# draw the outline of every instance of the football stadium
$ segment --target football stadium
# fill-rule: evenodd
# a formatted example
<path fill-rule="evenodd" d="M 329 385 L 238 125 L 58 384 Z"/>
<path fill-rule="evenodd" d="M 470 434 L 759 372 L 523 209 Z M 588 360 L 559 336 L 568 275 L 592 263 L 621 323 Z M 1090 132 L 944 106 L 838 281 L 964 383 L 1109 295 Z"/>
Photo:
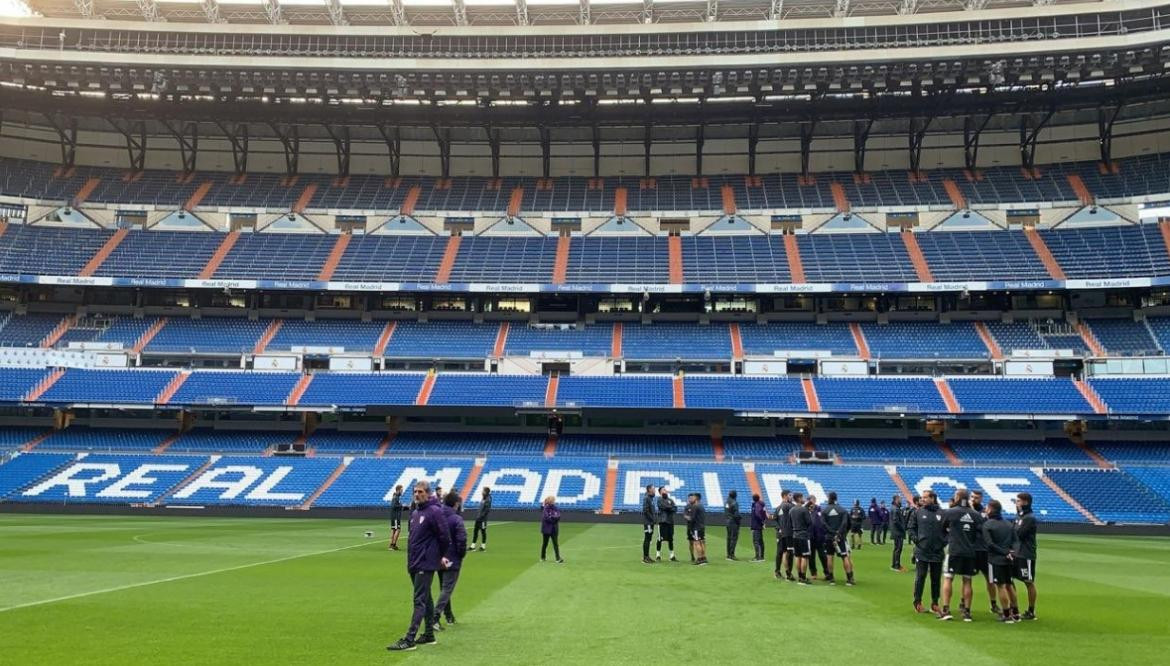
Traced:
<path fill-rule="evenodd" d="M 0 630 L 5 664 L 368 664 L 445 660 L 462 664 L 806 663 L 1164 663 L 1170 644 L 1170 0 L 0 0 Z"/>

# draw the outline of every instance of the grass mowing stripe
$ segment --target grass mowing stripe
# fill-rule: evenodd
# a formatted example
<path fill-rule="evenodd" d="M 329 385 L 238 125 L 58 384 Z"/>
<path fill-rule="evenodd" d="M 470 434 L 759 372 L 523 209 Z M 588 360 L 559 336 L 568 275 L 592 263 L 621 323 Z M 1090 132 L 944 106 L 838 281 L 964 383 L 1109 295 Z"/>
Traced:
<path fill-rule="evenodd" d="M 92 596 L 201 577 L 208 576 L 310 557 L 339 552 L 370 545 L 375 542 L 368 541 L 343 547 L 277 558 L 264 561 L 181 575 L 160 579 L 118 586 L 42 600 L 14 605 L 0 608 L 0 613 Z"/>

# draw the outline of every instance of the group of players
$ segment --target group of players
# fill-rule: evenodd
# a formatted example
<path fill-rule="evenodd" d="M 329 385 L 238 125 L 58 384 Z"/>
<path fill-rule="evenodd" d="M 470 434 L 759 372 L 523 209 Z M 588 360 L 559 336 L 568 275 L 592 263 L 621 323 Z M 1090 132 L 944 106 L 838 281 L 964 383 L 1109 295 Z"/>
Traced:
<path fill-rule="evenodd" d="M 462 515 L 463 501 L 458 492 L 450 491 L 445 496 L 438 485 L 432 490 L 426 481 L 415 483 L 409 508 L 407 570 L 413 584 L 413 612 L 410 626 L 405 636 L 386 648 L 392 651 L 410 651 L 421 645 L 436 643 L 435 632 L 444 630 L 443 619 L 449 624 L 457 623 L 451 602 L 466 553 L 477 550 L 476 542 L 483 536 L 478 551 L 485 552 L 487 541 L 487 523 L 492 501 L 490 488 L 484 487 L 470 547 Z M 398 551 L 403 511 L 403 486 L 397 485 L 393 493 L 390 504 L 391 520 L 391 535 L 388 549 Z M 432 584 L 437 574 L 439 582 L 439 596 L 436 602 L 432 593 Z"/>
<path fill-rule="evenodd" d="M 769 520 L 775 524 L 777 543 L 774 577 L 806 585 L 810 584 L 809 576 L 816 577 L 818 560 L 827 583 L 835 585 L 834 562 L 840 559 L 848 586 L 855 585 L 852 549 L 860 546 L 865 518 L 870 517 L 872 544 L 885 544 L 885 532 L 892 532 L 894 543 L 890 569 L 904 573 L 901 561 L 904 543 L 908 539 L 914 549 L 912 559 L 915 566 L 914 607 L 918 613 L 927 612 L 922 600 L 927 578 L 931 585 L 931 611 L 942 621 L 952 620 L 951 605 L 955 576 L 962 580 L 958 614 L 966 622 L 972 621 L 973 579 L 978 573 L 984 575 L 991 611 L 1004 624 L 1035 619 L 1036 589 L 1035 585 L 1036 525 L 1030 493 L 1020 492 L 1015 499 L 1017 519 L 1011 523 L 1004 518 L 1002 504 L 994 500 L 984 506 L 982 492 L 962 490 L 956 491 L 948 509 L 940 509 L 937 494 L 930 489 L 904 507 L 900 496 L 893 496 L 889 510 L 873 501 L 867 513 L 857 500 L 849 510 L 839 505 L 836 492 L 829 492 L 825 506 L 818 505 L 815 496 L 784 490 L 781 502 L 770 515 L 758 493 L 752 496 L 750 519 L 754 554 L 751 562 L 765 562 L 764 531 Z M 662 543 L 668 544 L 670 561 L 678 561 L 674 553 L 674 524 L 677 507 L 667 488 L 648 485 L 642 503 L 642 561 L 648 565 L 661 561 Z M 691 493 L 684 511 L 692 564 L 706 565 L 705 514 L 699 493 Z M 731 490 L 725 502 L 727 560 L 734 562 L 742 517 L 735 489 Z M 1025 584 L 1028 600 L 1027 610 L 1021 614 L 1015 584 L 1017 580 Z M 655 558 L 649 556 L 656 527 L 658 531 Z"/>

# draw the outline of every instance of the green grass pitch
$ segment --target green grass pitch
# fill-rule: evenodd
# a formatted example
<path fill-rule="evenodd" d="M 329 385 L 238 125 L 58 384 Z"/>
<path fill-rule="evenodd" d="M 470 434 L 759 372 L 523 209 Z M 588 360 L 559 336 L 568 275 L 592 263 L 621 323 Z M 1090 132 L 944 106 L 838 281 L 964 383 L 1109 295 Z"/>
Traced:
<path fill-rule="evenodd" d="M 369 664 L 407 662 L 460 664 L 761 663 L 834 664 L 1164 664 L 1170 648 L 1170 539 L 1040 535 L 1038 622 L 1002 627 L 990 616 L 980 578 L 976 580 L 976 623 L 944 623 L 910 611 L 912 576 L 888 571 L 889 547 L 866 547 L 857 554 L 858 587 L 799 586 L 772 580 L 771 565 L 723 561 L 723 528 L 710 529 L 711 566 L 640 563 L 640 526 L 563 524 L 563 565 L 538 562 L 539 528 L 531 523 L 494 524 L 488 552 L 469 554 L 454 603 L 459 623 L 439 635 L 439 644 L 393 655 L 383 648 L 402 635 L 409 619 L 409 585 L 402 552 L 386 551 L 384 524 L 358 520 L 0 515 L 0 660 L 7 664 Z M 739 555 L 750 554 L 750 535 L 744 529 Z M 376 530 L 377 540 L 363 538 L 366 529 Z"/>

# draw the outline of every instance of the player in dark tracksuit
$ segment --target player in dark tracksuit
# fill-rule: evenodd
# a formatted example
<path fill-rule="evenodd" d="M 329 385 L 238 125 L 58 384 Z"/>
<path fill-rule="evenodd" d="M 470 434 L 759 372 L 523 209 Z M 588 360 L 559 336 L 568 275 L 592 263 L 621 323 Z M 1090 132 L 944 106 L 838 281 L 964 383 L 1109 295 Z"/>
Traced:
<path fill-rule="evenodd" d="M 742 517 L 740 513 L 736 490 L 731 490 L 728 494 L 724 509 L 725 511 L 727 538 L 726 545 L 727 554 L 726 556 L 728 560 L 733 561 L 737 560 L 735 554 L 740 528 Z"/>
<path fill-rule="evenodd" d="M 993 499 L 989 504 L 986 519 L 981 529 L 988 552 L 988 579 L 996 587 L 1002 610 L 998 615 L 1000 622 L 1009 623 L 1016 622 L 1011 609 L 1017 606 L 1016 593 L 1012 580 L 1014 569 L 1013 562 L 1014 552 L 1017 548 L 1015 530 L 1013 524 L 1003 520 L 1001 503 Z"/>
<path fill-rule="evenodd" d="M 754 553 L 753 562 L 759 562 L 765 560 L 765 550 L 763 538 L 763 532 L 767 517 L 767 513 L 763 503 L 758 494 L 753 494 L 752 501 L 750 519 L 750 524 Z"/>
<path fill-rule="evenodd" d="M 862 546 L 862 536 L 865 518 L 865 512 L 860 505 L 860 501 L 856 500 L 849 514 L 850 524 L 850 544 L 852 549 L 860 550 Z"/>
<path fill-rule="evenodd" d="M 894 544 L 892 552 L 891 567 L 893 571 L 903 571 L 901 560 L 903 545 L 906 535 L 906 522 L 910 513 L 903 508 L 900 495 L 893 495 L 890 511 L 890 526 Z"/>
<path fill-rule="evenodd" d="M 647 485 L 645 494 L 642 503 L 642 515 L 643 537 L 642 549 L 643 555 L 642 562 L 646 564 L 653 564 L 654 560 L 650 558 L 649 551 L 655 528 L 657 526 L 655 489 L 653 485 Z"/>
<path fill-rule="evenodd" d="M 693 493 L 688 496 L 688 502 L 683 513 L 686 519 L 690 544 L 695 565 L 708 565 L 705 546 L 705 510 L 701 501 L 701 494 Z"/>
<path fill-rule="evenodd" d="M 945 578 L 943 586 L 943 608 L 939 618 L 944 621 L 952 619 L 950 604 L 953 592 L 953 578 L 958 575 L 962 580 L 960 603 L 960 612 L 964 622 L 972 622 L 971 605 L 973 593 L 972 578 L 976 572 L 976 543 L 981 539 L 983 517 L 970 506 L 969 492 L 965 489 L 960 489 L 955 493 L 951 508 L 943 512 L 942 527 L 947 540 L 948 551 L 945 566 Z"/>
<path fill-rule="evenodd" d="M 867 511 L 868 516 L 870 523 L 870 533 L 871 545 L 878 545 L 878 536 L 881 530 L 881 519 L 880 508 L 877 503 L 876 498 L 871 498 L 871 503 Z"/>
<path fill-rule="evenodd" d="M 931 584 L 931 610 L 937 614 L 941 611 L 938 606 L 945 543 L 937 497 L 931 489 L 922 494 L 922 506 L 912 514 L 908 532 L 913 535 L 916 575 L 914 587 L 914 607 L 917 612 L 925 612 L 922 603 L 922 597 L 927 576 L 929 575 Z"/>
<path fill-rule="evenodd" d="M 478 548 L 482 552 L 486 550 L 487 536 L 486 527 L 492 504 L 491 492 L 489 487 L 482 488 L 482 498 L 478 513 L 474 524 L 472 540 L 469 550 L 475 550 L 477 541 L 482 533 L 482 545 Z"/>
<path fill-rule="evenodd" d="M 451 542 L 446 555 L 451 564 L 445 569 L 438 572 L 440 587 L 440 594 L 435 606 L 432 625 L 435 630 L 444 630 L 440 620 L 444 616 L 450 625 L 456 622 L 451 603 L 451 597 L 458 581 L 462 562 L 468 550 L 466 529 L 463 519 L 458 513 L 458 507 L 462 502 L 457 493 L 452 490 L 443 499 L 443 510 L 447 521 Z"/>
<path fill-rule="evenodd" d="M 829 567 L 826 546 L 828 534 L 823 518 L 820 506 L 816 504 L 815 497 L 810 495 L 806 503 L 812 518 L 812 525 L 810 531 L 810 537 L 812 554 L 809 559 L 809 573 L 814 580 L 818 575 L 817 562 L 819 558 L 821 566 L 821 571 L 828 575 Z"/>
<path fill-rule="evenodd" d="M 773 519 L 776 523 L 777 549 L 774 576 L 778 579 L 785 576 L 789 581 L 795 580 L 792 574 L 793 562 L 793 528 L 790 513 L 794 505 L 791 492 L 786 490 L 782 492 L 782 501 L 773 514 Z"/>
<path fill-rule="evenodd" d="M 834 491 L 830 491 L 827 498 L 828 502 L 822 511 L 829 540 L 826 547 L 828 558 L 826 573 L 826 582 L 835 586 L 834 563 L 833 556 L 839 558 L 846 573 L 846 583 L 849 587 L 854 585 L 854 569 L 850 551 L 848 534 L 850 526 L 850 521 L 848 513 L 838 502 L 838 494 Z"/>
<path fill-rule="evenodd" d="M 807 575 L 808 559 L 811 554 L 811 545 L 810 532 L 812 524 L 812 519 L 810 511 L 803 503 L 803 493 L 793 493 L 792 500 L 793 507 L 788 511 L 788 516 L 791 523 L 791 541 L 793 545 L 792 557 L 796 558 L 796 566 L 799 585 L 809 585 Z"/>
<path fill-rule="evenodd" d="M 667 488 L 661 486 L 657 503 L 657 512 L 659 524 L 659 537 L 656 543 L 656 561 L 660 561 L 662 543 L 666 541 L 669 551 L 669 561 L 678 562 L 674 550 L 674 517 L 677 511 L 676 502 L 669 496 Z"/>
<path fill-rule="evenodd" d="M 981 529 L 976 544 L 976 568 L 979 574 L 983 576 L 990 603 L 990 609 L 993 614 L 999 614 L 999 607 L 997 601 L 997 590 L 990 577 L 988 547 Z M 983 504 L 983 492 L 974 489 L 971 493 L 971 507 L 986 519 L 986 510 Z"/>
<path fill-rule="evenodd" d="M 411 624 L 404 637 L 387 648 L 393 651 L 414 650 L 416 645 L 436 642 L 429 620 L 434 616 L 434 606 L 431 588 L 435 572 L 448 567 L 451 561 L 445 556 L 450 548 L 450 534 L 447 521 L 437 499 L 430 495 L 429 483 L 420 482 L 414 488 L 413 495 L 417 508 L 411 513 L 407 560 L 407 570 L 413 585 L 413 612 Z M 425 633 L 416 641 L 415 637 L 420 626 Z"/>
<path fill-rule="evenodd" d="M 403 485 L 397 485 L 392 496 L 390 504 L 390 524 L 391 536 L 388 548 L 390 550 L 399 550 L 398 543 L 401 531 L 401 519 L 404 507 L 402 503 Z"/>
<path fill-rule="evenodd" d="M 1018 620 L 1036 620 L 1035 609 L 1037 594 L 1035 583 L 1035 573 L 1037 549 L 1036 541 L 1037 523 L 1032 508 L 1032 494 L 1022 491 L 1016 497 L 1017 517 L 1015 524 L 1017 547 L 1014 557 L 1015 568 L 1014 577 L 1024 583 L 1027 590 L 1029 606 L 1024 614 L 1020 615 L 1017 607 L 1012 609 L 1014 617 Z"/>

